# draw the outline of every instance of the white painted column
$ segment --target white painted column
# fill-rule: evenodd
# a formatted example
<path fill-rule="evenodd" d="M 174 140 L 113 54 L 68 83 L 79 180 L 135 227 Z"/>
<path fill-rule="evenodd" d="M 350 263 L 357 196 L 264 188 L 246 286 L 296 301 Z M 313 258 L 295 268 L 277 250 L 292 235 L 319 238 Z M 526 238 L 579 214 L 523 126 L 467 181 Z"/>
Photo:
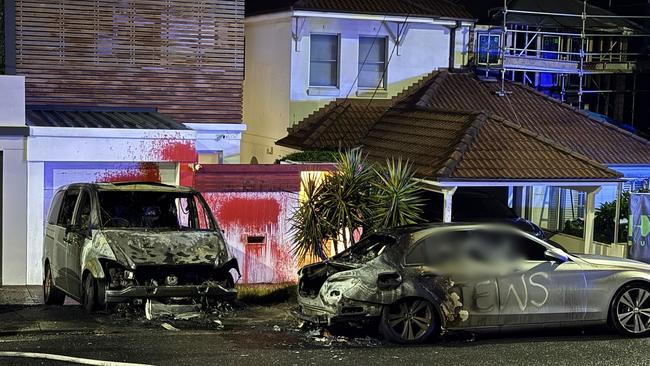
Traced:
<path fill-rule="evenodd" d="M 448 223 L 452 222 L 452 210 L 453 196 L 457 189 L 457 187 L 451 187 L 447 188 L 442 188 L 443 198 L 443 222 Z"/>
<path fill-rule="evenodd" d="M 595 197 L 597 193 L 601 190 L 601 187 L 591 187 L 584 189 L 587 194 L 585 212 L 584 235 L 584 250 L 585 254 L 594 254 L 595 250 L 593 237 L 594 233 L 594 225 L 596 209 L 595 206 Z"/>
<path fill-rule="evenodd" d="M 27 248 L 26 244 L 27 238 L 27 170 L 24 158 L 23 142 L 21 137 L 19 143 L 22 147 L 15 149 L 8 149 L 3 147 L 3 173 L 2 192 L 3 196 L 2 213 L 2 285 L 25 285 L 27 278 Z"/>
<path fill-rule="evenodd" d="M 43 277 L 43 267 L 42 263 L 45 215 L 44 210 L 45 205 L 44 190 L 45 175 L 44 162 L 27 162 L 28 179 L 27 192 L 27 256 L 26 260 L 27 268 L 27 285 L 37 285 L 42 283 Z"/>

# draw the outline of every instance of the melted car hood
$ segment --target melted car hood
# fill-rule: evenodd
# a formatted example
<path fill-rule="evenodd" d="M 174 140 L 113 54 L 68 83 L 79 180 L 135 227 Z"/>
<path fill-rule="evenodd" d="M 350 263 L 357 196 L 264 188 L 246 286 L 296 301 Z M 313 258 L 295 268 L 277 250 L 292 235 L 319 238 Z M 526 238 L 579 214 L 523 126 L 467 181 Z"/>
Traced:
<path fill-rule="evenodd" d="M 613 257 L 606 256 L 592 255 L 581 254 L 577 255 L 573 255 L 592 265 L 615 268 L 621 268 L 639 270 L 646 271 L 650 271 L 650 265 L 645 263 L 633 260 Z"/>
<path fill-rule="evenodd" d="M 117 260 L 124 265 L 131 267 L 139 265 L 172 265 L 195 264 L 214 264 L 218 266 L 224 263 L 229 259 L 225 242 L 222 236 L 216 232 L 184 231 L 146 231 L 124 230 L 103 230 L 101 234 L 113 251 Z"/>

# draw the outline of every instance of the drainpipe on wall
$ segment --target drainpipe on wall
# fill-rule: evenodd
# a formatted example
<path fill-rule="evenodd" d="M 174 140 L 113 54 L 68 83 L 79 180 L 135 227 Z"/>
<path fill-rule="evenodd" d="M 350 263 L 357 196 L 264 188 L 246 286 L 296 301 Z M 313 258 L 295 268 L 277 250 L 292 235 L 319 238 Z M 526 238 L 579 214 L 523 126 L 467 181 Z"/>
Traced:
<path fill-rule="evenodd" d="M 449 27 L 450 33 L 449 59 L 449 70 L 453 70 L 455 65 L 455 59 L 456 37 L 456 30 L 461 26 L 461 22 L 457 20 L 455 25 Z"/>

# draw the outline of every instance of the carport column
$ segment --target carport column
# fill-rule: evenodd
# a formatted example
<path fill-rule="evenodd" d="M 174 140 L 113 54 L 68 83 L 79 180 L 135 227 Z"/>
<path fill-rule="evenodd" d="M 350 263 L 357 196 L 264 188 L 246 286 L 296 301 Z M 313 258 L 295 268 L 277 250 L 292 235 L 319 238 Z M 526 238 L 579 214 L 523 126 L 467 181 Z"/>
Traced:
<path fill-rule="evenodd" d="M 457 187 L 442 187 L 443 199 L 443 222 L 448 223 L 452 222 L 452 208 L 453 196 L 457 189 Z"/>
<path fill-rule="evenodd" d="M 593 243 L 595 215 L 596 211 L 595 204 L 595 197 L 597 193 L 601 190 L 601 187 L 587 187 L 583 190 L 587 193 L 586 202 L 585 212 L 584 235 L 584 250 L 585 254 L 594 254 L 594 245 Z"/>

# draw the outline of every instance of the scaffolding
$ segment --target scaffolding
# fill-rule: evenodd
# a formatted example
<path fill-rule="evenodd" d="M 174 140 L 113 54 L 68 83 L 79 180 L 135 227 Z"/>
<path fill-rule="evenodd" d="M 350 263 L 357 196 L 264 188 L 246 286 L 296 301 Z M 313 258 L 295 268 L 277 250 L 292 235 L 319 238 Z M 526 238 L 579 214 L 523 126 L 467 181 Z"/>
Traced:
<path fill-rule="evenodd" d="M 637 89 L 636 78 L 642 64 L 639 59 L 648 54 L 639 52 L 628 52 L 629 39 L 643 37 L 650 39 L 650 35 L 638 31 L 642 28 L 613 27 L 604 31 L 600 29 L 594 31 L 589 22 L 601 24 L 621 23 L 635 19 L 650 19 L 650 16 L 624 16 L 603 12 L 590 14 L 587 0 L 581 0 L 582 9 L 580 13 L 569 13 L 513 9 L 508 7 L 509 0 L 503 0 L 503 22 L 502 26 L 488 31 L 488 51 L 487 63 L 479 66 L 485 69 L 486 77 L 492 71 L 500 71 L 501 81 L 500 94 L 506 95 L 505 81 L 509 73 L 514 82 L 516 75 L 520 77 L 522 82 L 538 85 L 540 74 L 552 75 L 553 85 L 560 89 L 560 100 L 565 101 L 568 94 L 577 95 L 577 108 L 584 108 L 584 97 L 589 94 L 613 94 L 628 93 L 632 95 L 633 111 L 636 104 L 637 94 L 650 91 Z M 623 88 L 603 88 L 592 78 L 593 89 L 586 88 L 585 79 L 591 75 L 622 74 L 633 75 L 633 82 Z M 548 17 L 558 19 L 570 19 L 573 26 L 557 26 L 553 27 L 523 23 L 512 25 L 508 18 L 513 15 L 524 17 Z M 499 55 L 497 63 L 491 63 L 490 56 L 493 51 L 489 34 L 500 34 Z M 567 86 L 567 78 L 577 74 L 578 82 L 577 88 L 573 90 Z M 548 36 L 558 41 L 557 47 L 544 47 L 543 42 Z M 536 80 L 530 79 L 530 73 Z"/>

